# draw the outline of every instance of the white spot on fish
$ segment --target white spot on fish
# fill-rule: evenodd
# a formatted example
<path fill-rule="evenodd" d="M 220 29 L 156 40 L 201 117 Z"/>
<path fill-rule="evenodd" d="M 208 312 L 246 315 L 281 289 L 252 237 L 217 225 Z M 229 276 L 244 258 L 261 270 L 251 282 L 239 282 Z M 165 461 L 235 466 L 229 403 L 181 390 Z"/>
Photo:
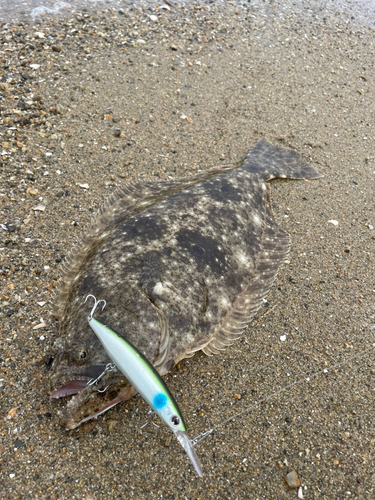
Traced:
<path fill-rule="evenodd" d="M 153 293 L 157 294 L 158 295 L 162 295 L 160 294 L 166 293 L 170 291 L 163 283 L 159 282 L 157 282 L 153 289 Z"/>
<path fill-rule="evenodd" d="M 244 254 L 239 252 L 238 254 L 237 252 L 237 258 L 240 263 L 240 264 L 244 265 L 248 265 L 249 261 L 248 262 L 248 257 Z"/>
<path fill-rule="evenodd" d="M 230 306 L 230 303 L 226 297 L 222 297 L 221 302 L 223 306 L 223 307 L 227 307 Z"/>
<path fill-rule="evenodd" d="M 261 225 L 261 221 L 260 217 L 256 214 L 253 215 L 253 219 L 254 223 L 258 226 Z"/>

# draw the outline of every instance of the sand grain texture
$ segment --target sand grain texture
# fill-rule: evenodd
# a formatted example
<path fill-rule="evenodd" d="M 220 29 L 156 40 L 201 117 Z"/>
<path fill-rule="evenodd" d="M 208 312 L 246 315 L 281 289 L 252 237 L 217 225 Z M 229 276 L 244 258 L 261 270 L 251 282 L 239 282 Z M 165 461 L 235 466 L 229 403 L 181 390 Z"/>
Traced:
<path fill-rule="evenodd" d="M 374 304 L 375 210 L 374 54 L 373 29 L 319 4 L 304 12 L 270 4 L 243 7 L 229 2 L 224 8 L 216 3 L 159 10 L 154 4 L 148 9 L 86 13 L 1 26 L 0 139 L 0 276 L 1 351 L 0 497 L 5 499 L 204 498 L 297 498 L 297 490 L 290 489 L 283 478 L 292 470 L 297 473 L 305 499 L 375 498 L 374 441 L 375 366 L 372 349 L 360 358 L 354 357 L 374 344 L 375 308 Z M 138 397 L 114 409 L 96 423 L 68 432 L 57 425 L 55 415 L 62 402 L 49 400 L 45 388 L 49 348 L 59 335 L 48 309 L 61 264 L 81 231 L 90 224 L 91 216 L 110 193 L 127 182 L 179 178 L 220 164 L 241 162 L 259 138 L 295 150 L 326 177 L 312 182 L 272 181 L 271 186 L 272 206 L 278 224 L 292 236 L 292 252 L 247 334 L 220 356 L 210 358 L 200 353 L 185 361 L 165 378 L 187 421 L 190 435 L 197 435 L 250 407 L 251 411 L 222 426 L 196 446 L 206 475 L 198 481 L 185 456 L 166 428 L 149 425 L 138 432 L 147 419 L 147 405 Z M 258 406 L 253 405 L 295 381 L 349 359 L 348 363 L 281 392 Z M 148 16 L 158 15 L 157 23 Z"/>

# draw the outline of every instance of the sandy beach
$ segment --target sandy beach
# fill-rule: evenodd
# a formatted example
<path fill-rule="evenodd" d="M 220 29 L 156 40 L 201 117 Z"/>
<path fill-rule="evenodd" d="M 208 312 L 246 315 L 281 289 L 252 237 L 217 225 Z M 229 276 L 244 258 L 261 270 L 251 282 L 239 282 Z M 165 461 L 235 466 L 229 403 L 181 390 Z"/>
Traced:
<path fill-rule="evenodd" d="M 116 7 L 100 12 L 84 10 L 63 16 L 0 23 L 0 420 L 0 499 L 10 499 L 274 499 L 375 499 L 375 278 L 375 157 L 374 28 L 353 12 L 332 11 L 322 2 L 296 8 L 267 1 L 261 4 L 214 3 L 189 5 L 157 4 Z M 199 353 L 179 363 L 165 378 L 185 417 L 192 438 L 214 429 L 195 445 L 205 472 L 199 479 L 170 431 L 154 416 L 157 427 L 148 423 L 148 405 L 138 396 L 71 432 L 58 425 L 56 413 L 67 401 L 50 399 L 46 386 L 51 347 L 60 334 L 50 311 L 53 290 L 58 286 L 60 268 L 78 236 L 90 225 L 97 209 L 112 192 L 130 182 L 178 179 L 221 164 L 241 164 L 251 148 L 261 139 L 297 152 L 325 177 L 310 181 L 271 181 L 272 208 L 278 224 L 292 236 L 290 259 L 281 269 L 263 307 L 243 337 L 216 358 Z"/>

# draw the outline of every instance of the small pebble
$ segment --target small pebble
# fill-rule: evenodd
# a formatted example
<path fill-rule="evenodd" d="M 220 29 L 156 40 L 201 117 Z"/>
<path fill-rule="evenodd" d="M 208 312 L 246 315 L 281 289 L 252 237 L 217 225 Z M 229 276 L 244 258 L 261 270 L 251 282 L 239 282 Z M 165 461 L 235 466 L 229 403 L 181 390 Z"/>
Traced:
<path fill-rule="evenodd" d="M 40 323 L 34 326 L 33 329 L 34 330 L 35 330 L 46 327 L 46 323 L 42 322 L 43 323 Z"/>
<path fill-rule="evenodd" d="M 117 419 L 113 418 L 109 418 L 106 422 L 107 428 L 109 433 L 112 433 L 115 429 L 115 428 L 119 422 Z"/>
<path fill-rule="evenodd" d="M 294 471 L 292 471 L 288 473 L 285 478 L 285 481 L 290 488 L 298 488 L 300 485 L 300 481 L 296 472 Z"/>
<path fill-rule="evenodd" d="M 43 205 L 40 204 L 33 208 L 34 211 L 38 211 L 42 212 L 46 210 L 44 209 L 47 208 Z"/>
<path fill-rule="evenodd" d="M 97 420 L 94 419 L 84 423 L 81 427 L 83 431 L 87 434 L 92 432 L 96 426 L 97 424 Z"/>
<path fill-rule="evenodd" d="M 124 135 L 121 129 L 121 128 L 116 127 L 115 129 L 114 127 L 114 135 L 117 137 L 124 137 Z"/>
<path fill-rule="evenodd" d="M 327 221 L 335 226 L 338 226 L 339 222 L 336 220 L 329 220 Z"/>
<path fill-rule="evenodd" d="M 165 447 L 169 447 L 169 446 L 171 442 L 171 435 L 168 435 L 165 440 L 163 444 L 164 444 Z"/>

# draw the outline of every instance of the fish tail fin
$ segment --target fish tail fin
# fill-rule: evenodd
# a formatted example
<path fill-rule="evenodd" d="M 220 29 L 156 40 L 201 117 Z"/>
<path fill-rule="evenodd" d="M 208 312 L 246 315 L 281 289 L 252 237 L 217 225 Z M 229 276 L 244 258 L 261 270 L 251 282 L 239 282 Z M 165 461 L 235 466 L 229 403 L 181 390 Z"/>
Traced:
<path fill-rule="evenodd" d="M 262 140 L 255 145 L 246 158 L 242 168 L 244 168 L 258 174 L 262 178 L 267 181 L 276 178 L 301 179 L 313 179 L 323 177 L 323 175 L 318 172 L 313 168 L 297 153 L 291 150 L 272 145 Z"/>

